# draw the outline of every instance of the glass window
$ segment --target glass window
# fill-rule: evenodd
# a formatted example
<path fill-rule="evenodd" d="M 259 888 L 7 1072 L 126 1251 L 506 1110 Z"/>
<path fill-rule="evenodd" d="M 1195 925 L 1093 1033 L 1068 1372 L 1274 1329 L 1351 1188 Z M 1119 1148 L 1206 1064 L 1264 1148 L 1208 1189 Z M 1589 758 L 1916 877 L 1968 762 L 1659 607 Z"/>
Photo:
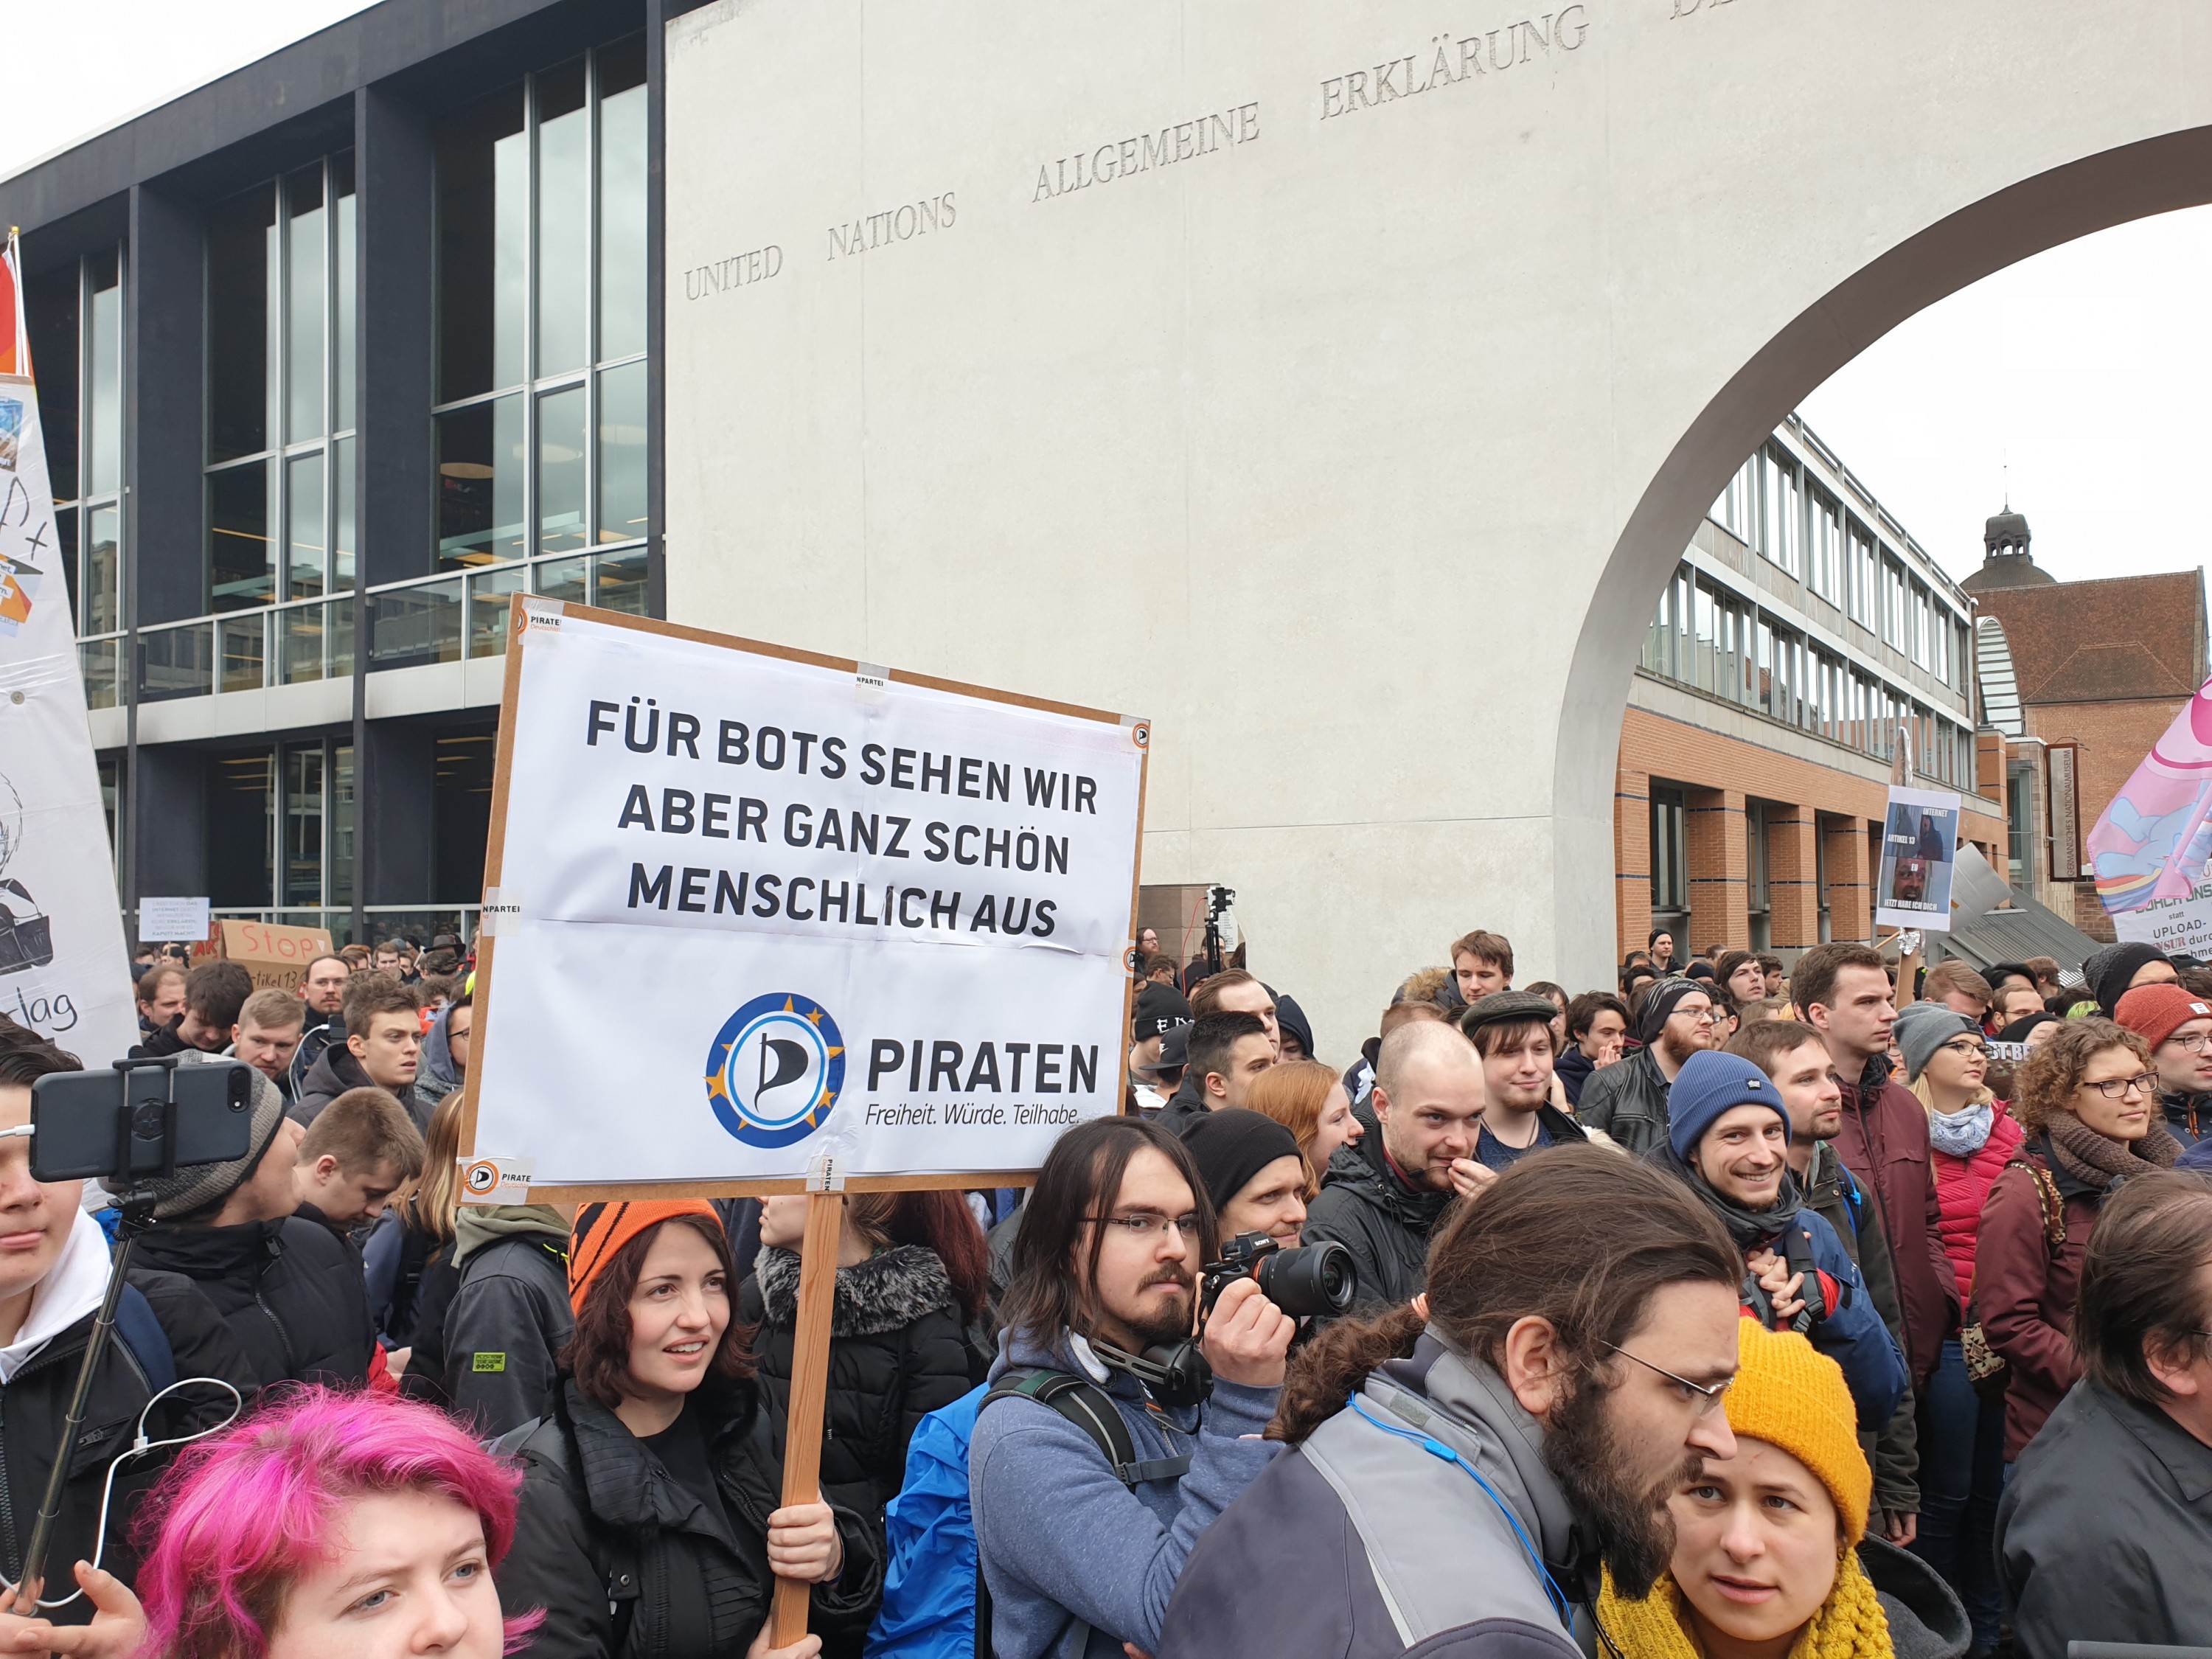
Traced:
<path fill-rule="evenodd" d="M 642 35 L 599 52 L 596 65 L 599 106 L 599 360 L 611 362 L 646 349 L 646 230 L 647 173 L 645 52 Z"/>
<path fill-rule="evenodd" d="M 274 189 L 267 185 L 218 206 L 210 215 L 207 234 L 209 459 L 216 463 L 264 451 L 269 446 L 269 374 L 274 358 L 269 338 L 268 301 L 278 264 L 274 235 Z"/>
<path fill-rule="evenodd" d="M 325 372 L 328 348 L 325 337 L 325 305 L 327 274 L 322 167 L 319 163 L 291 174 L 285 182 L 288 279 L 285 283 L 286 437 L 291 442 L 323 436 Z"/>
<path fill-rule="evenodd" d="M 78 496 L 78 434 L 80 414 L 80 303 L 82 274 L 79 263 L 72 261 L 60 268 L 25 278 L 25 302 L 40 422 L 52 495 L 58 505 L 64 507 Z"/>
<path fill-rule="evenodd" d="M 209 474 L 208 492 L 210 598 L 212 608 L 219 612 L 270 602 L 275 597 L 275 559 L 270 547 L 270 465 L 258 460 Z"/>
<path fill-rule="evenodd" d="M 285 775 L 283 891 L 278 902 L 289 906 L 319 906 L 324 902 L 323 886 L 325 759 L 321 743 L 289 746 L 284 751 Z"/>
<path fill-rule="evenodd" d="M 83 559 L 86 574 L 81 613 L 81 631 L 90 635 L 117 632 L 122 626 L 119 592 L 120 564 L 120 514 L 118 506 L 103 506 L 91 510 L 88 516 L 89 533 Z"/>
<path fill-rule="evenodd" d="M 454 410 L 438 418 L 439 568 L 447 569 L 522 556 L 526 553 L 523 514 L 523 398 L 514 395 Z"/>
<path fill-rule="evenodd" d="M 209 757 L 204 780 L 208 890 L 212 904 L 217 908 L 266 908 L 271 899 L 271 842 L 274 755 L 263 749 L 247 752 Z"/>
<path fill-rule="evenodd" d="M 439 328 L 439 398 L 447 402 L 521 382 L 526 377 L 523 330 L 527 294 L 529 171 L 523 88 L 518 84 L 486 98 L 443 125 L 437 141 L 436 195 Z"/>
<path fill-rule="evenodd" d="M 639 550 L 613 556 L 603 556 L 595 560 L 596 568 L 594 602 L 602 608 L 636 616 L 647 615 L 647 569 L 645 551 Z"/>
<path fill-rule="evenodd" d="M 589 359 L 587 297 L 591 269 L 591 135 L 583 58 L 580 58 L 535 78 L 538 110 L 537 374 L 543 377 L 581 368 Z"/>
<path fill-rule="evenodd" d="M 327 903 L 333 906 L 350 906 L 353 897 L 354 839 L 355 828 L 353 751 L 350 744 L 332 745 L 330 772 L 328 864 Z"/>
<path fill-rule="evenodd" d="M 1650 817 L 1651 903 L 1654 912 L 1675 912 L 1685 908 L 1687 885 L 1685 829 L 1686 803 L 1680 789 L 1655 784 L 1650 792 Z"/>
<path fill-rule="evenodd" d="M 334 200 L 334 264 L 332 272 L 334 382 L 332 405 L 332 430 L 350 431 L 356 424 L 356 203 L 354 191 L 353 156 L 349 150 L 331 158 L 331 187 Z"/>
<path fill-rule="evenodd" d="M 599 541 L 602 544 L 643 538 L 647 532 L 647 391 L 645 362 L 640 362 L 600 374 L 599 423 Z"/>
<path fill-rule="evenodd" d="M 320 453 L 295 458 L 288 465 L 288 545 L 286 598 L 319 597 L 325 586 L 325 524 L 324 482 L 325 458 Z"/>
<path fill-rule="evenodd" d="M 590 545 L 586 514 L 586 390 L 579 386 L 538 398 L 538 551 L 548 554 L 576 552 Z"/>
<path fill-rule="evenodd" d="M 122 296 L 119 256 L 111 251 L 88 260 L 90 289 L 88 351 L 90 402 L 87 495 L 116 493 L 121 488 L 122 422 Z"/>
<path fill-rule="evenodd" d="M 1692 659 L 1693 666 L 1692 682 L 1701 689 L 1712 690 L 1714 686 L 1715 628 L 1715 601 L 1711 590 L 1700 582 L 1694 589 L 1695 653 Z"/>
<path fill-rule="evenodd" d="M 335 507 L 330 587 L 335 592 L 350 592 L 355 581 L 355 561 L 357 542 L 356 517 L 356 440 L 347 437 L 334 445 L 332 459 L 332 482 Z"/>

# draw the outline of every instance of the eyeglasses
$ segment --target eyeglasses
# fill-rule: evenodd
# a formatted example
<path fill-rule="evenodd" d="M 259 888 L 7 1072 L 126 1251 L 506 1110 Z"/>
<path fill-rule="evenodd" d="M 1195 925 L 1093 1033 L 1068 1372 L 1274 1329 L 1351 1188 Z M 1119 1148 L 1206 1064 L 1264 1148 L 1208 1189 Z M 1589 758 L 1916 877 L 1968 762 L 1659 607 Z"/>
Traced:
<path fill-rule="evenodd" d="M 2186 1052 L 2198 1054 L 2204 1052 L 2209 1043 L 2212 1043 L 2212 1034 L 2197 1033 L 2185 1036 L 2177 1036 L 2166 1039 L 2169 1042 Z"/>
<path fill-rule="evenodd" d="M 2131 1077 L 2092 1082 L 2085 1079 L 2081 1087 L 2097 1089 L 2106 1100 L 2118 1100 L 2131 1093 L 2151 1095 L 2157 1091 L 2159 1079 L 2155 1072 L 2146 1072 Z"/>
<path fill-rule="evenodd" d="M 1200 1236 L 1200 1219 L 1196 1212 L 1188 1212 L 1180 1217 L 1172 1218 L 1153 1212 L 1133 1212 L 1090 1218 L 1097 1224 L 1119 1228 L 1136 1241 L 1148 1241 L 1159 1236 L 1163 1231 L 1171 1228 L 1182 1237 L 1195 1239 Z"/>
<path fill-rule="evenodd" d="M 1700 1010 L 1678 1006 L 1674 1012 L 1698 1024 L 1707 1024 L 1715 1023 L 1720 1016 L 1717 1010 L 1709 1006 Z"/>
<path fill-rule="evenodd" d="M 1989 1050 L 1983 1042 L 1966 1038 L 1960 1038 L 1941 1044 L 1942 1051 L 1961 1057 L 1986 1057 Z"/>
<path fill-rule="evenodd" d="M 1601 1346 L 1657 1373 L 1695 1397 L 1695 1414 L 1701 1419 L 1707 1417 L 1718 1406 L 1735 1379 L 1731 1376 L 1717 1383 L 1705 1384 L 1692 1382 L 1615 1344 L 1601 1341 Z"/>

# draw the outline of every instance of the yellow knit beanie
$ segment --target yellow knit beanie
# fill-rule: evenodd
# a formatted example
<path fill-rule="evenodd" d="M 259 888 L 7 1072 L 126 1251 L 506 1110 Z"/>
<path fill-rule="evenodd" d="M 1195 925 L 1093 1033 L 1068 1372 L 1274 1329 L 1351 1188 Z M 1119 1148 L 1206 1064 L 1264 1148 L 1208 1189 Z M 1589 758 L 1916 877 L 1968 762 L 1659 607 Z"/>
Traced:
<path fill-rule="evenodd" d="M 1798 1459 L 1820 1480 L 1835 1503 L 1850 1545 L 1855 1548 L 1866 1530 L 1872 1486 L 1871 1469 L 1856 1438 L 1856 1409 L 1838 1364 L 1798 1334 L 1770 1332 L 1753 1319 L 1741 1322 L 1739 1371 L 1724 1397 L 1725 1412 L 1733 1433 L 1776 1445 Z"/>

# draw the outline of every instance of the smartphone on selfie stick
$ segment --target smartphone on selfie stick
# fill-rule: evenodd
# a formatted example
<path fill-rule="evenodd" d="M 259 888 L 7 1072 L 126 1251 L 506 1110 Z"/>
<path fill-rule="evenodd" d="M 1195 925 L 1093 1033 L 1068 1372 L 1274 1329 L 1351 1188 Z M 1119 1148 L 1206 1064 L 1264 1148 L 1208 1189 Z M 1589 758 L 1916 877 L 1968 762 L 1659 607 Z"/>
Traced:
<path fill-rule="evenodd" d="M 110 1339 L 135 1240 L 151 1224 L 157 1195 L 154 1182 L 191 1164 L 240 1161 L 251 1147 L 252 1071 L 236 1060 L 184 1065 L 169 1056 L 117 1060 L 109 1070 L 55 1073 L 36 1079 L 32 1092 L 30 1168 L 33 1179 L 41 1182 L 95 1178 L 106 1183 L 121 1211 L 105 1296 L 88 1340 L 52 1471 L 25 1554 L 15 1606 L 24 1617 L 37 1616 L 45 1565 L 97 1364 Z"/>

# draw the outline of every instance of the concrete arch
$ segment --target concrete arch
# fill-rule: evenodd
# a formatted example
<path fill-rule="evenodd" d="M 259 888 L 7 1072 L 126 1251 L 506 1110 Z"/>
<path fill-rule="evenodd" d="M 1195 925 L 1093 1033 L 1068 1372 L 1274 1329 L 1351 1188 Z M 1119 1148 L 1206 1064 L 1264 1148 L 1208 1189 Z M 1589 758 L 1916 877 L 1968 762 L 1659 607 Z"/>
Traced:
<path fill-rule="evenodd" d="M 1618 730 L 1630 676 L 1658 599 L 1695 526 L 1741 463 L 1813 389 L 1913 314 L 2006 266 L 2086 235 L 2168 211 L 2212 204 L 2212 127 L 2201 127 L 2130 143 L 2040 173 L 1954 212 L 1873 260 L 1800 313 L 1736 371 L 1681 435 L 1636 503 L 1605 567 L 1577 641 L 1561 715 L 1555 775 L 1560 818 L 1577 826 L 1587 851 L 1562 859 L 1563 871 L 1612 857 L 1613 776 L 1611 755 L 1594 753 L 1589 734 Z M 1587 903 L 1586 883 L 1559 891 L 1563 917 Z"/>
<path fill-rule="evenodd" d="M 1526 0 L 1437 12 L 1398 0 L 753 0 L 678 16 L 668 30 L 666 487 L 670 614 L 792 644 L 1146 715 L 1153 721 L 1144 880 L 1228 880 L 1269 965 L 1314 1017 L 1324 1053 L 1346 1053 L 1397 979 L 1478 924 L 1512 938 L 1524 976 L 1605 983 L 1613 945 L 1612 781 L 1624 695 L 1659 581 L 1729 472 L 1802 393 L 1901 318 L 1988 270 L 2104 225 L 2208 198 L 2212 8 L 2177 0 Z M 726 281 L 772 247 L 780 275 Z"/>

